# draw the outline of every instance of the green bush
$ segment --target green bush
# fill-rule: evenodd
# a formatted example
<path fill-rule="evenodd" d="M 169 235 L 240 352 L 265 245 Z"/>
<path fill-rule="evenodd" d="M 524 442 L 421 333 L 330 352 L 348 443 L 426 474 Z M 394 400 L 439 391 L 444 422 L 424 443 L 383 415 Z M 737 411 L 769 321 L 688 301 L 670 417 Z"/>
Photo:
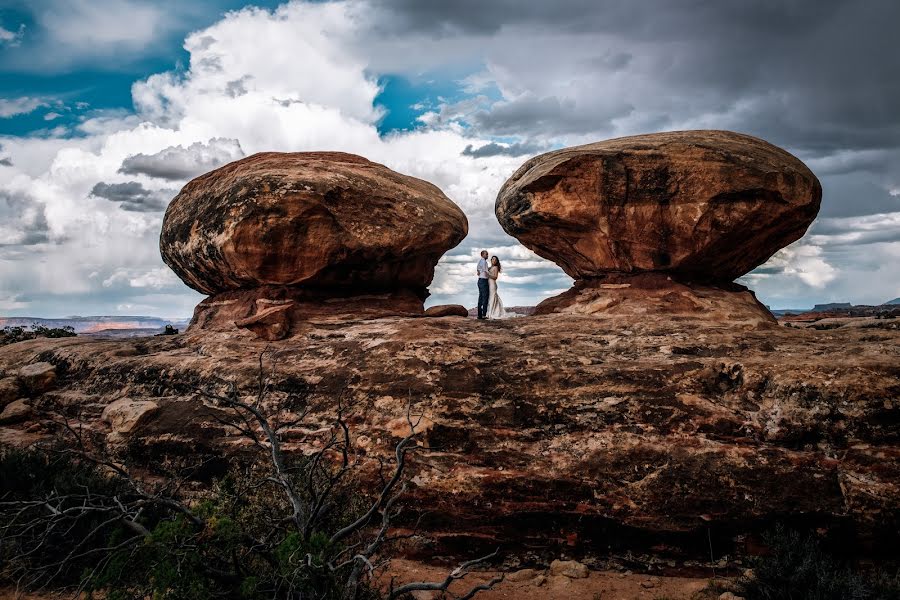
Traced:
<path fill-rule="evenodd" d="M 65 326 L 61 328 L 49 328 L 45 326 L 37 324 L 33 324 L 30 331 L 26 328 L 19 326 L 8 326 L 0 329 L 0 346 L 41 337 L 54 338 L 73 337 L 77 335 L 72 326 Z"/>
<path fill-rule="evenodd" d="M 116 522 L 103 526 L 113 511 L 100 510 L 120 502 L 127 505 L 139 501 L 128 481 L 70 453 L 55 454 L 37 450 L 7 450 L 0 454 L 0 504 L 0 577 L 7 582 L 25 583 L 29 587 L 76 587 L 87 592 L 102 592 L 108 599 L 134 599 L 201 600 L 222 597 L 255 599 L 316 597 L 326 600 L 346 597 L 344 586 L 349 566 L 333 571 L 326 566 L 347 549 L 347 543 L 331 544 L 331 533 L 358 517 L 366 503 L 346 485 L 333 490 L 331 510 L 307 539 L 282 523 L 290 508 L 276 490 L 259 485 L 258 472 L 247 465 L 236 465 L 228 475 L 216 483 L 211 497 L 191 504 L 189 516 L 172 507 L 148 506 L 137 521 L 148 533 L 141 537 Z M 64 512 L 84 504 L 87 495 L 98 509 L 47 527 L 32 526 L 50 511 L 40 500 L 47 498 L 52 510 Z M 311 481 L 308 461 L 301 459 L 292 466 L 297 482 L 321 484 L 314 475 Z M 353 597 L 363 600 L 380 597 L 374 588 L 361 581 Z M 61 561 L 72 554 L 84 556 L 61 565 Z"/>
<path fill-rule="evenodd" d="M 770 553 L 756 560 L 753 566 L 753 577 L 738 581 L 738 594 L 749 600 L 895 600 L 900 597 L 900 579 L 878 572 L 862 572 L 838 561 L 825 551 L 816 538 L 779 527 L 764 537 Z"/>

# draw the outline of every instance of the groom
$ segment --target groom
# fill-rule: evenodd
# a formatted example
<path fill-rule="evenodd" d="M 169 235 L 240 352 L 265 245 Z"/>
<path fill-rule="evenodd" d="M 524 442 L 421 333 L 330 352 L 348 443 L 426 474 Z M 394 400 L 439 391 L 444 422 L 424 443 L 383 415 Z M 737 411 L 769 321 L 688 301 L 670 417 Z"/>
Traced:
<path fill-rule="evenodd" d="M 488 251 L 482 250 L 480 254 L 481 258 L 477 265 L 478 300 L 477 309 L 477 319 L 485 319 L 487 314 L 489 294 L 488 271 Z"/>

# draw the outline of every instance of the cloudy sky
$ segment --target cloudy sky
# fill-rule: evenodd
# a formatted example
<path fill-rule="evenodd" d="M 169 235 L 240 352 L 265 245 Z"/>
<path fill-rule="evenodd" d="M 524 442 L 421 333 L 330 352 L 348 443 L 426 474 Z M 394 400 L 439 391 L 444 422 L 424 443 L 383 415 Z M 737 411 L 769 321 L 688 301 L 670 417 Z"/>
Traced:
<path fill-rule="evenodd" d="M 879 303 L 900 296 L 900 56 L 896 44 L 900 5 L 896 0 L 642 0 L 561 0 L 529 3 L 518 0 L 351 0 L 339 2 L 262 2 L 247 6 L 236 0 L 155 1 L 125 0 L 0 0 L 0 315 L 146 314 L 167 317 L 189 316 L 200 296 L 183 285 L 160 261 L 157 241 L 164 207 L 187 180 L 218 165 L 260 151 L 341 150 L 356 153 L 434 183 L 467 212 L 471 235 L 440 263 L 429 302 L 474 304 L 473 257 L 482 246 L 506 259 L 502 294 L 507 305 L 533 304 L 572 283 L 559 269 L 526 250 L 501 231 L 493 215 L 493 201 L 502 182 L 529 156 L 553 148 L 652 131 L 707 128 L 729 129 L 762 137 L 795 153 L 817 173 L 825 188 L 821 214 L 806 236 L 743 279 L 772 307 L 806 307 L 824 301 Z"/>

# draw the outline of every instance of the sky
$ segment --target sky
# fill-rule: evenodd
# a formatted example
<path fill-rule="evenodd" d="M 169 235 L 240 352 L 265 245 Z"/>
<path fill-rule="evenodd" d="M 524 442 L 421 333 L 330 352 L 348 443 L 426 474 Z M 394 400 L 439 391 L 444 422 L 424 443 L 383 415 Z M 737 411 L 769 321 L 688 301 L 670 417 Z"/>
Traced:
<path fill-rule="evenodd" d="M 686 129 L 728 129 L 761 137 L 790 151 L 808 164 L 824 184 L 822 210 L 806 235 L 741 280 L 772 308 L 802 308 L 833 300 L 875 305 L 900 296 L 900 56 L 895 43 L 900 6 L 895 0 L 655 0 L 457 1 L 375 0 L 260 2 L 251 5 L 235 0 L 156 1 L 126 0 L 0 0 L 0 315 L 54 317 L 82 314 L 189 316 L 201 296 L 184 285 L 160 260 L 157 240 L 165 206 L 188 180 L 217 166 L 260 151 L 339 150 L 358 154 L 437 185 L 467 213 L 470 235 L 439 262 L 428 303 L 475 303 L 474 261 L 482 247 L 505 259 L 501 294 L 507 306 L 532 305 L 572 284 L 557 266 L 533 254 L 501 230 L 492 211 L 499 186 L 529 157 L 551 149 L 633 134 Z"/>

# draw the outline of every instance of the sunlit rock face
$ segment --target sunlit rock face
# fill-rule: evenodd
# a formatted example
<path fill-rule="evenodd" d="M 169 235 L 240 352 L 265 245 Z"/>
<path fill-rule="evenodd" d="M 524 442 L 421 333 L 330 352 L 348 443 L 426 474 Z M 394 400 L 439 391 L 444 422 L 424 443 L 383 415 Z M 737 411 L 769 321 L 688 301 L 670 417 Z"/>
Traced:
<path fill-rule="evenodd" d="M 758 138 L 732 132 L 711 130 L 661 133 L 621 138 L 555 151 L 530 159 L 502 186 L 496 202 L 496 215 L 504 230 L 538 254 L 555 262 L 575 280 L 598 277 L 610 273 L 666 272 L 683 281 L 731 281 L 766 261 L 778 250 L 801 237 L 816 216 L 821 202 L 822 187 L 813 173 L 795 156 Z"/>
<path fill-rule="evenodd" d="M 277 339 L 290 333 L 292 321 L 304 314 L 346 310 L 370 310 L 386 314 L 420 313 L 439 258 L 466 237 L 468 226 L 464 213 L 433 184 L 395 172 L 359 156 L 337 152 L 271 153 L 260 153 L 229 164 L 189 182 L 167 208 L 160 239 L 160 250 L 164 260 L 187 285 L 212 297 L 199 306 L 193 323 L 213 328 L 234 326 L 234 321 L 265 337 Z"/>
<path fill-rule="evenodd" d="M 42 416 L 39 407 L 63 406 L 78 430 L 145 467 L 171 473 L 170 464 L 216 464 L 247 449 L 218 408 L 210 405 L 195 391 L 228 377 L 248 399 L 258 393 L 260 356 L 273 389 L 260 406 L 277 424 L 290 423 L 305 406 L 310 410 L 301 427 L 285 432 L 283 451 L 305 455 L 327 442 L 339 401 L 352 408 L 346 415 L 360 458 L 359 482 L 374 492 L 400 438 L 409 432 L 408 410 L 420 416 L 421 446 L 409 462 L 406 525 L 417 526 L 417 506 L 426 512 L 416 531 L 425 554 L 467 557 L 502 546 L 508 556 L 539 552 L 606 556 L 608 552 L 660 553 L 666 560 L 681 553 L 708 560 L 710 531 L 718 555 L 737 555 L 775 522 L 854 537 L 872 553 L 896 551 L 900 480 L 900 332 L 875 319 L 823 331 L 725 320 L 720 296 L 712 297 L 709 310 L 722 321 L 671 312 L 637 313 L 638 302 L 622 302 L 605 318 L 572 310 L 491 322 L 455 317 L 309 320 L 291 339 L 267 343 L 241 331 L 198 330 L 174 336 L 106 340 L 87 337 L 33 340 L 0 347 L 0 378 L 16 377 L 22 367 L 41 359 L 58 367 L 57 387 L 33 396 L 34 414 L 0 426 L 0 443 L 30 445 L 51 437 L 61 421 Z M 308 394 L 308 403 L 294 404 L 297 393 Z M 683 310 L 660 296 L 659 306 Z"/>

